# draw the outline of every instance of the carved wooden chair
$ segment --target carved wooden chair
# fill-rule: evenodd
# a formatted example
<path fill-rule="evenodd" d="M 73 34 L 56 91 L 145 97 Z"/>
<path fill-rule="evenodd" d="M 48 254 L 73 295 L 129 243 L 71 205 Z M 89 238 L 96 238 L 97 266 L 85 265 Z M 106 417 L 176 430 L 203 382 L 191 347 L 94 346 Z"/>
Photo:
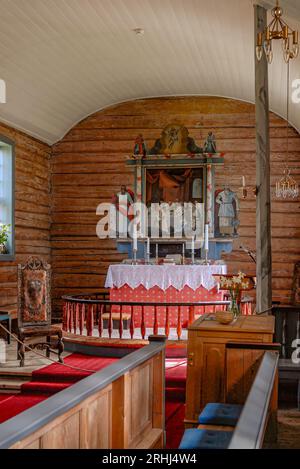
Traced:
<path fill-rule="evenodd" d="M 61 326 L 55 325 L 51 325 L 51 268 L 49 264 L 35 257 L 31 257 L 24 265 L 18 265 L 18 337 L 22 344 L 18 343 L 18 358 L 20 361 L 20 366 L 23 367 L 25 362 L 25 345 L 27 345 L 32 349 L 37 348 L 42 350 L 46 348 L 46 356 L 50 357 L 51 345 L 51 337 L 55 336 L 57 353 L 59 362 L 64 363 L 61 355 L 64 349 L 62 338 L 62 330 Z M 38 339 L 42 337 L 47 339 L 42 342 Z"/>

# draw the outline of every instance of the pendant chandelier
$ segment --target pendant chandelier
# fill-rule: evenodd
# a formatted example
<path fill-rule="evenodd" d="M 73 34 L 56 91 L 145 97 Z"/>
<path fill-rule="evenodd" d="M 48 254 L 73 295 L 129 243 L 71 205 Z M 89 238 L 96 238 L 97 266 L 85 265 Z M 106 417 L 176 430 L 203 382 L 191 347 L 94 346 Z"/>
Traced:
<path fill-rule="evenodd" d="M 283 10 L 279 5 L 279 0 L 276 1 L 276 7 L 272 11 L 273 20 L 271 22 L 267 27 L 264 32 L 259 32 L 257 35 L 256 53 L 258 61 L 260 61 L 263 55 L 263 51 L 265 53 L 269 64 L 271 64 L 273 59 L 273 52 L 272 41 L 282 39 L 282 44 L 284 59 L 287 63 L 292 59 L 297 57 L 299 53 L 299 40 L 298 31 L 291 29 L 282 18 Z"/>
<path fill-rule="evenodd" d="M 276 184 L 276 198 L 281 199 L 290 199 L 297 198 L 299 194 L 299 190 L 297 182 L 290 176 L 290 171 L 287 166 L 284 171 L 284 175 Z"/>
<path fill-rule="evenodd" d="M 287 66 L 287 119 L 286 117 L 287 122 L 286 137 L 287 141 L 286 158 L 284 173 L 282 178 L 276 182 L 276 190 L 275 194 L 277 199 L 294 199 L 298 197 L 299 193 L 299 188 L 297 183 L 294 178 L 290 175 L 291 171 L 288 167 L 289 153 L 289 94 L 290 72 L 290 64 L 288 61 Z"/>

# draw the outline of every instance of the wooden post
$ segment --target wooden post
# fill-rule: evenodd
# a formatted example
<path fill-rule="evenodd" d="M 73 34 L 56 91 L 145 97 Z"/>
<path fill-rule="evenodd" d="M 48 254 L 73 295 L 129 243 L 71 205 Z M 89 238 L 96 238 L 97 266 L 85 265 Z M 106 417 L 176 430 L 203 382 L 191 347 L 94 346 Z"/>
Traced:
<path fill-rule="evenodd" d="M 268 65 L 265 53 L 260 61 L 258 61 L 255 54 L 255 92 L 256 114 L 256 181 L 257 191 L 256 214 L 256 240 L 257 262 L 257 296 L 256 300 L 257 304 L 257 312 L 262 312 L 271 308 L 272 302 L 272 263 L 271 240 L 271 206 L 270 183 L 270 148 L 269 125 L 269 102 L 268 79 Z M 267 11 L 261 6 L 255 5 L 255 47 L 256 43 L 257 32 L 262 32 L 267 25 Z"/>

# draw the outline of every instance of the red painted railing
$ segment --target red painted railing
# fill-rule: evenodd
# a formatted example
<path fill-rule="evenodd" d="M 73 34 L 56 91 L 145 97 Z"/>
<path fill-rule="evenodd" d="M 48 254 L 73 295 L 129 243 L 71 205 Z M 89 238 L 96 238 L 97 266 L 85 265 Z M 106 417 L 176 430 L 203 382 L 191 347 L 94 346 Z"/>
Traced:
<path fill-rule="evenodd" d="M 85 327 L 87 336 L 94 336 L 96 330 L 99 337 L 104 337 L 104 330 L 108 330 L 106 336 L 112 339 L 114 322 L 118 322 L 118 338 L 122 339 L 124 335 L 124 320 L 129 321 L 129 334 L 131 339 L 142 337 L 142 339 L 146 339 L 146 329 L 151 329 L 150 333 L 157 335 L 159 331 L 158 322 L 158 315 L 157 308 L 165 307 L 165 322 L 163 332 L 168 338 L 170 334 L 170 307 L 174 315 L 174 306 L 176 310 L 177 323 L 176 328 L 176 334 L 179 341 L 181 339 L 183 328 L 193 323 L 195 319 L 195 307 L 202 307 L 203 313 L 226 309 L 230 303 L 229 301 L 219 301 L 188 303 L 163 303 L 117 302 L 108 300 L 106 294 L 99 294 L 64 296 L 63 315 L 63 329 L 71 333 L 83 335 Z M 146 328 L 145 320 L 145 307 L 151 307 L 153 311 L 153 318 L 151 326 Z M 242 305 L 242 314 L 251 314 L 251 303 L 245 301 Z M 188 308 L 188 325 L 183 319 L 182 308 Z M 139 317 L 139 325 L 135 325 L 135 311 L 140 310 Z M 126 307 L 126 313 L 122 310 Z M 136 333 L 139 328 L 139 334 Z M 112 312 L 116 310 L 119 312 Z"/>

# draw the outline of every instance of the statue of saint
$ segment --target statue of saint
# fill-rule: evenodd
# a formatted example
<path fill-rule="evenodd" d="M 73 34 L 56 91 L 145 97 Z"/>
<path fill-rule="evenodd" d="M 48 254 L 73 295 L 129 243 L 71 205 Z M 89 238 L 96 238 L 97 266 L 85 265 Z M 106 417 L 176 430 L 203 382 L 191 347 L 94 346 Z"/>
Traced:
<path fill-rule="evenodd" d="M 215 137 L 212 132 L 209 132 L 209 133 L 206 140 L 204 144 L 204 148 L 203 149 L 204 153 L 208 153 L 212 154 L 213 153 L 217 153 L 216 145 L 216 141 Z"/>
<path fill-rule="evenodd" d="M 238 236 L 237 229 L 238 225 L 239 203 L 238 198 L 236 193 L 232 191 L 228 186 L 225 186 L 224 190 L 217 195 L 216 199 L 216 203 L 220 205 L 218 214 L 219 220 L 219 231 L 222 236 Z"/>
<path fill-rule="evenodd" d="M 127 190 L 127 189 L 126 185 L 122 185 L 120 189 L 120 192 L 117 193 L 118 199 L 120 195 L 121 196 L 126 196 L 127 200 L 127 203 L 128 207 L 134 203 L 133 198 L 134 198 L 133 193 L 131 190 Z"/>
<path fill-rule="evenodd" d="M 134 153 L 135 156 L 140 156 L 138 155 L 145 157 L 147 153 L 147 147 L 142 135 L 143 134 L 139 134 L 135 140 Z"/>

